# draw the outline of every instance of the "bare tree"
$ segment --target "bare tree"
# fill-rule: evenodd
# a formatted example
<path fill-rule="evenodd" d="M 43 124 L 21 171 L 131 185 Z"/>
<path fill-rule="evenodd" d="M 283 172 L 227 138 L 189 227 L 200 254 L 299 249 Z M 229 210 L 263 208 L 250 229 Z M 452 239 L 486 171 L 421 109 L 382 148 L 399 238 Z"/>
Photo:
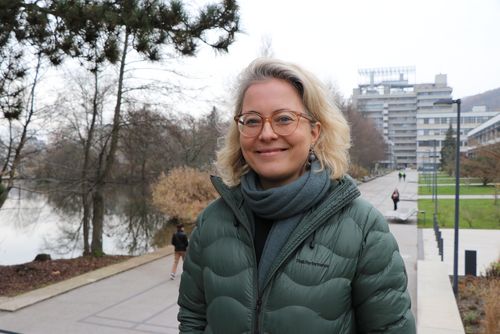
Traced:
<path fill-rule="evenodd" d="M 464 175 L 480 178 L 483 185 L 484 186 L 493 181 L 500 181 L 500 143 L 490 145 L 479 145 L 470 153 L 470 157 L 461 157 Z"/>
<path fill-rule="evenodd" d="M 263 35 L 261 38 L 261 43 L 259 51 L 259 56 L 262 57 L 267 58 L 271 58 L 275 57 L 272 45 L 272 37 L 268 35 Z"/>
<path fill-rule="evenodd" d="M 369 170 L 373 169 L 376 163 L 384 158 L 385 144 L 382 136 L 371 121 L 371 120 L 365 118 L 349 104 L 345 107 L 344 111 L 350 125 L 351 129 L 352 146 L 351 147 L 350 154 L 352 162 Z"/>

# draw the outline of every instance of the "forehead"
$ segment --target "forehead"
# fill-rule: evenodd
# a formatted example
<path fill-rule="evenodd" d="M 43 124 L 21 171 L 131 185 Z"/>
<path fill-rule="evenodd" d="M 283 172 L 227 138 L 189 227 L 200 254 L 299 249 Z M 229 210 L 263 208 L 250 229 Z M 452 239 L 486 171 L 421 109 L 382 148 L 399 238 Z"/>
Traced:
<path fill-rule="evenodd" d="M 254 83 L 249 86 L 244 95 L 242 103 L 243 110 L 266 111 L 270 108 L 270 111 L 281 109 L 291 109 L 299 107 L 302 107 L 302 101 L 295 87 L 285 80 L 277 79 L 267 79 L 269 80 L 259 81 Z"/>

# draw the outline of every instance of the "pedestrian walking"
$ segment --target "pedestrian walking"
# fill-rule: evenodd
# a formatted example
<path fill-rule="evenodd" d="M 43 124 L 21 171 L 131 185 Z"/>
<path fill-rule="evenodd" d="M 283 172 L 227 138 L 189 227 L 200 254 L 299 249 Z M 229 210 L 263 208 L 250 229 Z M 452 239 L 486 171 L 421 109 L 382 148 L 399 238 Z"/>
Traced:
<path fill-rule="evenodd" d="M 210 204 L 199 216 L 196 229 L 192 233 L 180 285 L 179 306 L 180 333 L 338 333 L 389 333 L 412 334 L 416 332 L 407 285 L 407 276 L 397 244 L 382 214 L 361 198 L 356 184 L 347 174 L 349 157 L 348 152 L 351 143 L 348 123 L 336 105 L 330 101 L 326 88 L 310 73 L 298 66 L 274 59 L 262 58 L 254 61 L 241 73 L 236 91 L 234 117 L 217 158 L 218 176 L 211 179 L 221 197 Z"/>
<path fill-rule="evenodd" d="M 399 197 L 399 192 L 397 188 L 393 191 L 393 192 L 391 196 L 391 198 L 394 204 L 394 211 L 398 210 L 397 209 L 397 203 L 398 203 L 400 199 L 399 200 L 400 195 Z"/>
<path fill-rule="evenodd" d="M 400 172 L 398 172 L 398 181 L 401 181 L 402 177 L 402 173 Z"/>
<path fill-rule="evenodd" d="M 186 251 L 188 247 L 189 243 L 186 233 L 184 231 L 184 225 L 180 222 L 177 226 L 177 232 L 172 235 L 171 244 L 175 247 L 174 260 L 170 276 L 170 280 L 174 280 L 176 276 L 177 266 L 181 257 L 184 263 Z"/>
<path fill-rule="evenodd" d="M 404 171 L 403 170 L 402 175 L 403 181 L 405 182 L 406 175 Z"/>

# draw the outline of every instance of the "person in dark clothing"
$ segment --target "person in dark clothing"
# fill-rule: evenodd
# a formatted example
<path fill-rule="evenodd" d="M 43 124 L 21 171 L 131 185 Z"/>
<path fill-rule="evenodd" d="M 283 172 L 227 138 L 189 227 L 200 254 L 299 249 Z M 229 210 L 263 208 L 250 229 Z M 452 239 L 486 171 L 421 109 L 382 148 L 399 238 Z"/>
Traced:
<path fill-rule="evenodd" d="M 403 181 L 405 181 L 406 176 L 405 172 L 402 172 Z"/>
<path fill-rule="evenodd" d="M 171 281 L 175 279 L 178 264 L 181 257 L 184 263 L 185 256 L 186 252 L 189 242 L 186 234 L 184 231 L 184 226 L 181 222 L 177 226 L 177 232 L 173 234 L 172 238 L 171 243 L 175 248 L 174 261 L 171 272 L 170 277 Z"/>
<path fill-rule="evenodd" d="M 402 174 L 400 171 L 398 174 L 398 180 L 401 181 L 402 175 Z"/>
<path fill-rule="evenodd" d="M 392 199 L 394 204 L 394 211 L 398 210 L 397 209 L 397 204 L 399 201 L 399 194 L 398 189 L 395 189 L 391 196 Z"/>

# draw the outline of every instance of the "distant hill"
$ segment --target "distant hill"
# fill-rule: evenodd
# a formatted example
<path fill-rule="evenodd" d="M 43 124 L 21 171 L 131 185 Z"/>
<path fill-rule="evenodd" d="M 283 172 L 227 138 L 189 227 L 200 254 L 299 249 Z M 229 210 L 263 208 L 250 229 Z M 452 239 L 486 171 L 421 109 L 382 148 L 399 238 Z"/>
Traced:
<path fill-rule="evenodd" d="M 500 88 L 495 88 L 497 89 L 490 90 L 480 94 L 464 97 L 461 104 L 463 111 L 471 111 L 473 106 L 486 106 L 488 111 L 500 111 Z"/>

